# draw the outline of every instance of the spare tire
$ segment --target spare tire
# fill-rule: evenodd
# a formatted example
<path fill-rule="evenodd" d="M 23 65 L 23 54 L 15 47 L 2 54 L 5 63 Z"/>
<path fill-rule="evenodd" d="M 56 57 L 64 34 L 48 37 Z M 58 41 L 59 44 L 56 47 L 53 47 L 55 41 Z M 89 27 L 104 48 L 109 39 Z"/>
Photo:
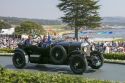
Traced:
<path fill-rule="evenodd" d="M 54 64 L 60 64 L 64 63 L 65 59 L 66 61 L 67 55 L 65 48 L 63 46 L 57 45 L 58 46 L 53 46 L 55 47 L 51 48 L 50 52 L 50 56 L 51 60 Z"/>

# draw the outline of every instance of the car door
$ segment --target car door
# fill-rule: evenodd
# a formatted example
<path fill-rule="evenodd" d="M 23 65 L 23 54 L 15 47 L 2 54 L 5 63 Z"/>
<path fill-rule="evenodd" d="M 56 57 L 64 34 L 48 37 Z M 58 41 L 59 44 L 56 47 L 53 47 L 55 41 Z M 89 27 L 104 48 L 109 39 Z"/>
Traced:
<path fill-rule="evenodd" d="M 38 46 L 36 45 L 29 45 L 31 46 L 27 46 L 26 48 L 29 53 L 29 59 L 31 63 L 39 63 L 40 57 L 41 53 L 40 55 L 40 50 Z"/>

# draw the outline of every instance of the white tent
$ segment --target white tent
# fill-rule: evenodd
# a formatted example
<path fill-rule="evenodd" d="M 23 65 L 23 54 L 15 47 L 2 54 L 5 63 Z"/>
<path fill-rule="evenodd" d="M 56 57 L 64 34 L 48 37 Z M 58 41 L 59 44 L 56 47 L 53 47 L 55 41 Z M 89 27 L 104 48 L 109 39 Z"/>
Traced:
<path fill-rule="evenodd" d="M 16 28 L 12 28 L 8 29 L 2 29 L 0 33 L 2 35 L 12 35 L 14 33 L 15 29 Z"/>

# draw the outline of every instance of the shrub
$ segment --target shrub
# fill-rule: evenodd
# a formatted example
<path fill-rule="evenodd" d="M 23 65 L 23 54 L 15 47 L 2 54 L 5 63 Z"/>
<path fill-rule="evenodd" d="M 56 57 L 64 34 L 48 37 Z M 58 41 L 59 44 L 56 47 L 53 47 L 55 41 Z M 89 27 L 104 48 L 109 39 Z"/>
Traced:
<path fill-rule="evenodd" d="M 38 72 L 32 73 L 34 72 L 30 72 L 22 71 L 24 72 L 16 71 L 9 70 L 2 68 L 0 68 L 0 83 L 115 83 L 110 81 L 93 80 L 87 79 L 81 76 L 73 75 L 68 75 L 62 74 L 52 73 Z"/>
<path fill-rule="evenodd" d="M 9 48 L 0 48 L 0 53 L 13 53 L 14 50 Z"/>
<path fill-rule="evenodd" d="M 121 60 L 125 60 L 125 53 L 108 53 L 104 54 L 104 56 L 105 59 L 110 59 Z"/>

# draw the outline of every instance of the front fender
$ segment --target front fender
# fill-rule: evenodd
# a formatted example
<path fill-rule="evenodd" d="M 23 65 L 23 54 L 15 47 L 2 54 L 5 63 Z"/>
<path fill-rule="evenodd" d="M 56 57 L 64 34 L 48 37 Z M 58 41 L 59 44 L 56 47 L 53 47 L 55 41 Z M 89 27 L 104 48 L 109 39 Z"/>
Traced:
<path fill-rule="evenodd" d="M 14 51 L 14 53 L 21 53 L 23 57 L 24 55 L 25 57 L 26 63 L 30 62 L 29 61 L 29 57 L 25 52 L 25 51 L 19 48 L 16 48 Z"/>
<path fill-rule="evenodd" d="M 14 50 L 14 54 L 15 52 L 19 52 L 25 55 L 26 55 L 25 51 L 19 48 L 17 48 Z"/>
<path fill-rule="evenodd" d="M 70 55 L 80 54 L 78 55 L 83 54 L 85 57 L 86 53 L 84 53 L 80 50 L 75 50 L 73 51 L 68 55 L 72 56 Z"/>

